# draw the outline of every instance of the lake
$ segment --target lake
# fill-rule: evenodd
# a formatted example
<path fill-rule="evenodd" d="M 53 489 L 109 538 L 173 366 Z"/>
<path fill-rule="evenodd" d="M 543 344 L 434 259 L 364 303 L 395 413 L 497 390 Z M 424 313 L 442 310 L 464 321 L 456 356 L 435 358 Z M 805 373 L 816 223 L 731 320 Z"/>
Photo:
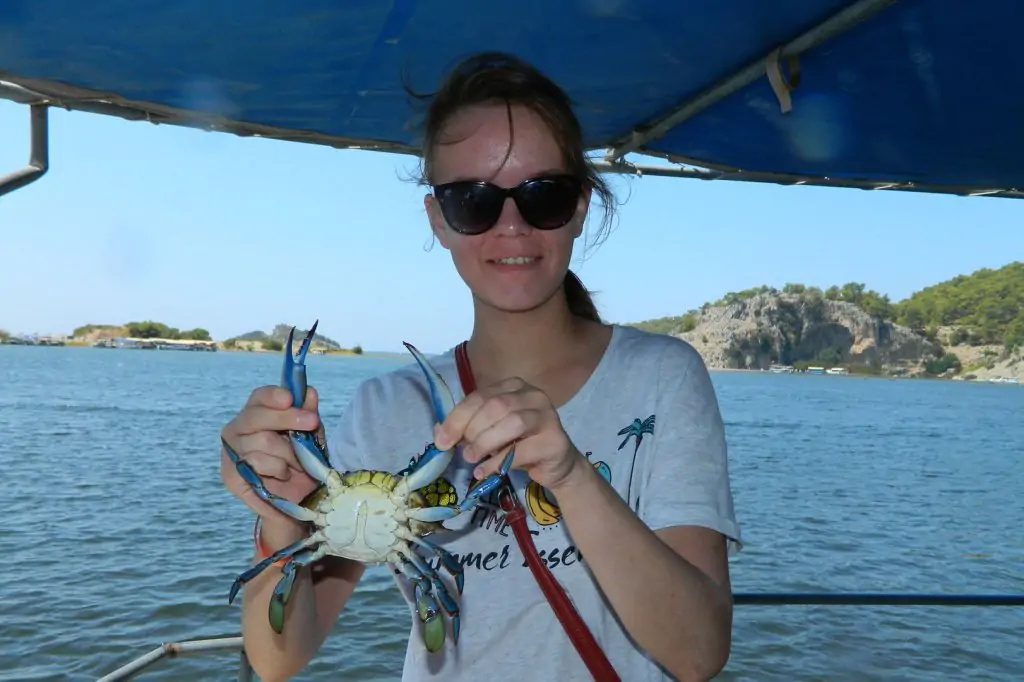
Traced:
<path fill-rule="evenodd" d="M 242 405 L 253 387 L 277 381 L 281 359 L 277 354 L 204 353 L 0 346 L 0 464 L 6 477 L 0 552 L 9 568 L 0 588 L 0 680 L 93 680 L 166 641 L 234 635 L 239 631 L 238 604 L 227 606 L 227 589 L 251 557 L 251 514 L 222 488 L 218 471 L 219 429 Z M 1024 593 L 1024 386 L 937 381 L 723 372 L 713 374 L 726 424 L 736 508 L 746 544 L 731 568 L 736 592 L 820 591 Z M 889 680 L 915 682 L 1024 679 L 1024 608 L 736 606 L 733 652 L 722 680 Z M 302 680 L 398 680 L 410 616 L 385 570 L 370 571 Z M 405 362 L 403 358 L 311 357 L 310 382 L 322 392 L 322 413 L 329 428 L 359 381 Z M 237 654 L 224 652 L 158 663 L 139 680 L 230 679 L 237 667 Z"/>

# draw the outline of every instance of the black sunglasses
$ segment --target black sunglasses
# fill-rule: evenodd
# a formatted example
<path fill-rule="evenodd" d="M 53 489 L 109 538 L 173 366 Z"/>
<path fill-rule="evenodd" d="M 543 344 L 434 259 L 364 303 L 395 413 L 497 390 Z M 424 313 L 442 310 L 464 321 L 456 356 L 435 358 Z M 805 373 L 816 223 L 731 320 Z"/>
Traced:
<path fill-rule="evenodd" d="M 575 214 L 579 198 L 583 190 L 582 182 L 572 175 L 551 175 L 526 180 L 513 188 L 503 188 L 484 181 L 458 181 L 434 186 L 434 195 L 441 207 L 442 213 L 453 230 L 465 235 L 477 235 L 485 233 L 496 224 L 501 214 L 506 197 L 512 198 L 524 220 L 533 227 L 542 230 L 555 230 L 567 224 Z"/>

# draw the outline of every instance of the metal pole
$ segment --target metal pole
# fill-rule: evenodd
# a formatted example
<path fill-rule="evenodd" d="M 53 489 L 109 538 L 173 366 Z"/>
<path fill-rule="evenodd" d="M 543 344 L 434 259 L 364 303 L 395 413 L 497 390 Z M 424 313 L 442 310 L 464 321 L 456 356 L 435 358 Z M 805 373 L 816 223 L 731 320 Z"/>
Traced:
<path fill-rule="evenodd" d="M 1024 199 L 1024 188 L 987 189 L 965 186 L 949 186 L 867 179 L 850 179 L 793 175 L 782 173 L 730 170 L 708 170 L 668 166 L 643 165 L 620 161 L 610 163 L 602 159 L 592 163 L 599 172 L 628 175 L 653 176 L 710 181 L 723 181 L 774 184 L 788 186 L 807 186 L 854 189 L 870 191 L 893 191 L 956 195 L 966 197 L 987 197 Z"/>
<path fill-rule="evenodd" d="M 164 658 L 174 658 L 182 654 L 199 653 L 218 650 L 243 648 L 243 640 L 241 636 L 233 637 L 166 643 L 134 660 L 97 680 L 97 682 L 118 682 L 135 677 L 138 673 Z M 244 680 L 242 669 L 239 671 L 239 679 Z"/>
<path fill-rule="evenodd" d="M 1017 607 L 1024 606 L 1024 594 L 916 594 L 884 593 L 735 593 L 734 604 L 741 605 L 782 606 L 797 605 L 822 605 L 885 606 L 1006 606 Z"/>
<path fill-rule="evenodd" d="M 676 108 L 660 120 L 633 132 L 627 140 L 609 149 L 604 158 L 610 162 L 619 160 L 651 141 L 659 138 L 683 121 L 690 118 L 753 82 L 765 74 L 768 54 L 716 84 L 694 98 Z M 794 56 L 813 48 L 844 32 L 895 2 L 895 0 L 857 0 L 828 19 L 783 46 L 778 54 L 779 58 Z"/>
<path fill-rule="evenodd" d="M 28 166 L 20 170 L 0 178 L 0 196 L 14 191 L 32 183 L 44 175 L 49 168 L 48 151 L 48 104 L 31 104 L 30 109 L 30 157 Z"/>

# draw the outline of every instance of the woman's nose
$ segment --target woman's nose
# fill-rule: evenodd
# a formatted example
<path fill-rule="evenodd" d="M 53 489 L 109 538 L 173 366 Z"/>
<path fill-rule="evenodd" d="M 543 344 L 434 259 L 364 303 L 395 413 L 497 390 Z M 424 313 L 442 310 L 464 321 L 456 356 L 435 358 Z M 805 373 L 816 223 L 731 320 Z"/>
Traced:
<path fill-rule="evenodd" d="M 534 228 L 525 221 L 512 198 L 508 197 L 506 199 L 496 227 L 501 233 L 508 235 L 514 235 L 527 232 Z"/>

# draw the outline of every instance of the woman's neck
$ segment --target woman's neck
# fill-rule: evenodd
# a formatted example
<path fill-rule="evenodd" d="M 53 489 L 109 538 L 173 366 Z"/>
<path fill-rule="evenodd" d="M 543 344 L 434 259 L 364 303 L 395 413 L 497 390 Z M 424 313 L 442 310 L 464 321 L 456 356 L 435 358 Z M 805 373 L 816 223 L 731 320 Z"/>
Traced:
<path fill-rule="evenodd" d="M 577 383 L 573 378 L 583 369 L 587 377 L 600 359 L 610 337 L 610 327 L 571 315 L 564 297 L 557 295 L 545 304 L 531 311 L 519 313 L 509 313 L 493 309 L 477 300 L 474 327 L 467 349 L 478 385 L 488 385 L 509 377 L 516 376 L 544 390 L 562 393 L 563 377 L 571 384 Z"/>

